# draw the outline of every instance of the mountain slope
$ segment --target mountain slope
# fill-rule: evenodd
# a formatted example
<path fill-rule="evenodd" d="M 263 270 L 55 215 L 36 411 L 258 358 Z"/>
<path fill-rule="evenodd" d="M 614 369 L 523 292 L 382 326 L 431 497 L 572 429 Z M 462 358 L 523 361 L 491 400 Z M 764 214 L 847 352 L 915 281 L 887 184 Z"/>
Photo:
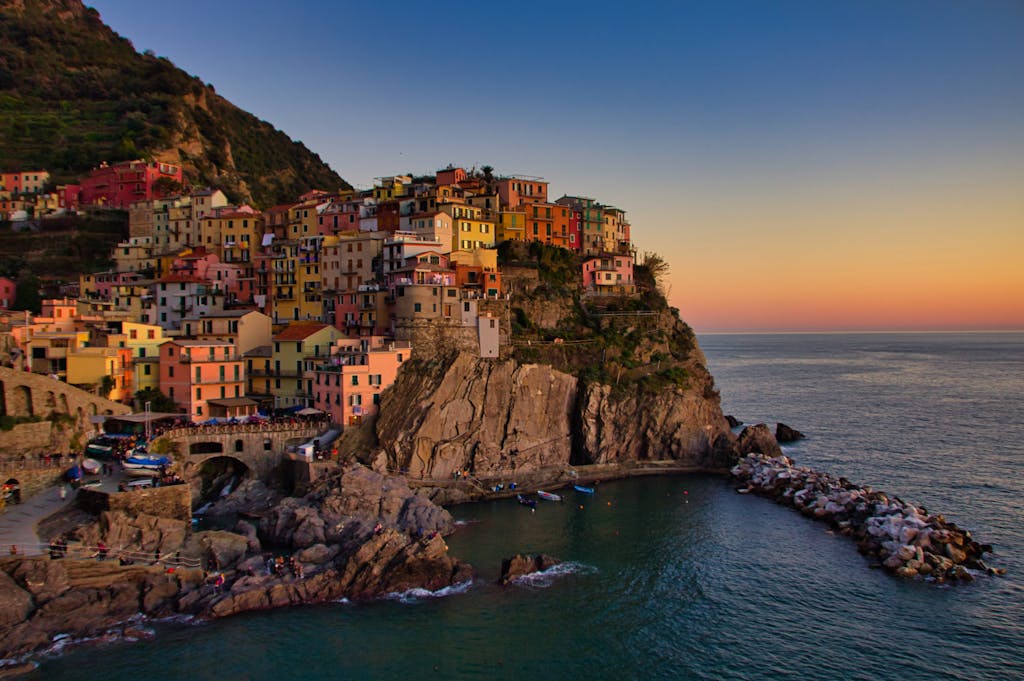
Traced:
<path fill-rule="evenodd" d="M 334 190 L 349 185 L 315 154 L 274 127 L 237 107 L 163 57 L 138 53 L 130 42 L 105 25 L 96 11 L 75 0 L 0 0 L 0 169 L 47 169 L 58 183 L 69 181 L 99 164 L 142 157 L 184 165 L 187 183 L 222 187 L 234 201 L 251 201 L 262 207 L 293 199 L 311 188 Z"/>

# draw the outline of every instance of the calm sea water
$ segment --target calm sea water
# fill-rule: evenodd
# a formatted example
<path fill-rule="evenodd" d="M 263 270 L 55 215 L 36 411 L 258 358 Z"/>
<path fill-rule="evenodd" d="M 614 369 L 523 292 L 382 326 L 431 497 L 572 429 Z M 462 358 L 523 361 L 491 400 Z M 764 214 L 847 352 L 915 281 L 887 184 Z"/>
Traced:
<path fill-rule="evenodd" d="M 253 614 L 200 625 L 158 624 L 156 640 L 79 649 L 45 663 L 35 678 L 98 679 L 468 678 L 733 679 L 1024 679 L 1024 541 L 1021 466 L 1024 456 L 1024 334 L 927 335 L 719 335 L 700 338 L 728 411 L 744 421 L 786 422 L 809 436 L 788 452 L 800 461 L 891 492 L 955 519 L 998 550 L 991 562 L 1009 569 L 1006 578 L 984 578 L 969 586 L 943 587 L 897 580 L 869 568 L 848 539 L 829 535 L 823 526 L 766 500 L 737 495 L 724 479 L 706 476 L 650 478 L 602 484 L 593 498 L 566 491 L 563 504 L 542 502 L 534 514 L 510 501 L 455 507 L 452 513 L 466 523 L 449 541 L 452 551 L 477 565 L 481 577 L 467 590 L 441 597 L 415 596 L 358 606 L 338 604 Z M 494 585 L 502 556 L 540 550 L 569 561 L 560 574 L 505 588 Z"/>

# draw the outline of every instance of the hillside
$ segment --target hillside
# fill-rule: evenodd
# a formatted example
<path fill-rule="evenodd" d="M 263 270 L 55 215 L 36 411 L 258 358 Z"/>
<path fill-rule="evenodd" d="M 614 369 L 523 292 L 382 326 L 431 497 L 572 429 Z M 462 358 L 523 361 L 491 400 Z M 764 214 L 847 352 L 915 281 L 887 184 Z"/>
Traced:
<path fill-rule="evenodd" d="M 199 80 L 159 56 L 138 53 L 130 41 L 113 32 L 93 9 L 86 8 L 80 0 L 0 0 L 0 170 L 47 169 L 57 183 L 70 181 L 103 161 L 111 162 L 142 157 L 183 165 L 188 183 L 222 187 L 234 202 L 249 201 L 262 208 L 289 200 L 313 188 L 335 190 L 349 185 L 313 152 L 267 123 L 235 106 Z"/>

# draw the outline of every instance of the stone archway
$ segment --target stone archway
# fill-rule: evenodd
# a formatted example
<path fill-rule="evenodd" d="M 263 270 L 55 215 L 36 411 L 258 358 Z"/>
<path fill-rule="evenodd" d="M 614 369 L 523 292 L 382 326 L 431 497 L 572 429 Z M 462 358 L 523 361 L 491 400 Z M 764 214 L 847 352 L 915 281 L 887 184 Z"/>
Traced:
<path fill-rule="evenodd" d="M 11 392 L 11 399 L 8 407 L 12 416 L 34 416 L 31 388 L 23 385 L 16 385 Z"/>
<path fill-rule="evenodd" d="M 58 396 L 57 405 L 59 413 L 70 413 L 70 410 L 67 397 L 65 394 L 62 393 Z"/>
<path fill-rule="evenodd" d="M 55 411 L 56 407 L 56 397 L 53 391 L 49 390 L 45 392 L 44 402 L 44 406 L 49 412 Z"/>
<path fill-rule="evenodd" d="M 253 472 L 248 465 L 239 459 L 229 455 L 214 455 L 188 467 L 189 476 L 192 480 L 193 502 L 197 506 L 219 499 L 233 491 L 245 480 L 251 477 Z"/>
<path fill-rule="evenodd" d="M 6 396 L 6 391 L 4 382 L 0 380 L 0 415 L 7 415 Z"/>

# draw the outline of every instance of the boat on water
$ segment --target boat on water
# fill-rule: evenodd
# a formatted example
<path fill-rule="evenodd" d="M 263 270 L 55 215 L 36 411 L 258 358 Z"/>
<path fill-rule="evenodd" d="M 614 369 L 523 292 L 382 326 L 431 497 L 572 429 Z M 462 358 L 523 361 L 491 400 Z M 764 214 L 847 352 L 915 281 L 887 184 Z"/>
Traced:
<path fill-rule="evenodd" d="M 556 494 L 540 490 L 537 491 L 537 496 L 544 500 L 553 501 L 561 501 L 562 497 Z"/>
<path fill-rule="evenodd" d="M 589 494 L 594 494 L 595 491 L 593 487 L 588 487 L 580 485 L 573 485 L 573 489 L 580 493 Z"/>
<path fill-rule="evenodd" d="M 133 476 L 152 476 L 160 473 L 162 468 L 170 465 L 170 460 L 166 457 L 159 457 L 136 455 L 127 458 L 123 464 L 125 474 Z"/>
<path fill-rule="evenodd" d="M 81 465 L 84 472 L 89 475 L 97 475 L 101 469 L 102 465 L 99 461 L 91 458 L 85 458 Z"/>
<path fill-rule="evenodd" d="M 525 497 L 520 494 L 517 494 L 517 502 L 521 505 L 534 509 L 536 508 L 537 502 L 535 499 L 530 499 Z"/>

